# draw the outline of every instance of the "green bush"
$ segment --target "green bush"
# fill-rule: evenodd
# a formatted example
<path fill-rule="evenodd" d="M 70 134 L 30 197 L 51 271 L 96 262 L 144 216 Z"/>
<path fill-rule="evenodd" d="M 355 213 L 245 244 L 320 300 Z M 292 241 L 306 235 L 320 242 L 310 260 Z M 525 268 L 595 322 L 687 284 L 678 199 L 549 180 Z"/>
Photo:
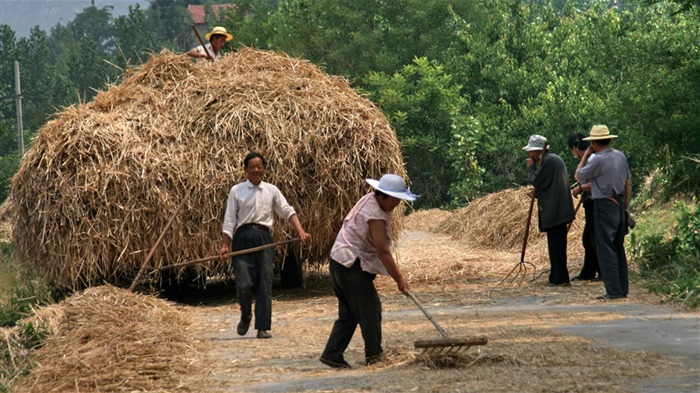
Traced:
<path fill-rule="evenodd" d="M 63 298 L 66 294 L 64 291 L 49 287 L 41 278 L 31 272 L 19 271 L 12 263 L 13 245 L 6 243 L 0 243 L 0 262 L 3 271 L 6 277 L 3 281 L 3 285 L 7 285 L 0 297 L 0 326 L 5 327 L 14 326 L 18 320 L 27 315 L 32 309 L 42 305 L 53 303 Z"/>
<path fill-rule="evenodd" d="M 683 202 L 677 202 L 676 207 L 676 223 L 667 233 L 654 232 L 650 227 L 660 227 L 651 223 L 647 229 L 642 228 L 640 232 L 632 232 L 630 239 L 632 247 L 631 253 L 637 264 L 640 276 L 647 281 L 649 288 L 652 292 L 664 294 L 674 301 L 684 304 L 692 308 L 700 307 L 700 204 L 696 204 L 693 209 Z"/>

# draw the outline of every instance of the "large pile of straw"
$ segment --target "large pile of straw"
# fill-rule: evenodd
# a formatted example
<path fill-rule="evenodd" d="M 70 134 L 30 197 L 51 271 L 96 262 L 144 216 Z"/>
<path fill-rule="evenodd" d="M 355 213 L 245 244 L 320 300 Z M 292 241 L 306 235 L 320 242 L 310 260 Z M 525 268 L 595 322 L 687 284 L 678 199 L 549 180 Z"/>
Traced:
<path fill-rule="evenodd" d="M 455 211 L 435 226 L 435 231 L 450 234 L 456 239 L 465 240 L 477 245 L 498 250 L 516 250 L 522 247 L 529 215 L 531 198 L 526 194 L 532 187 L 522 187 L 518 189 L 506 189 L 475 200 L 467 206 Z M 546 241 L 546 234 L 538 230 L 538 207 L 535 199 L 530 220 L 528 239 L 529 244 Z M 577 218 L 571 225 L 569 236 L 575 238 L 580 239 L 583 228 L 583 208 L 579 208 L 577 212 Z M 573 201 L 578 205 L 578 200 Z"/>
<path fill-rule="evenodd" d="M 92 102 L 68 108 L 42 128 L 13 180 L 12 193 L 16 205 L 13 235 L 17 257 L 43 273 L 51 283 L 77 288 L 99 282 L 117 283 L 133 278 L 182 199 L 191 192 L 151 263 L 153 268 L 217 253 L 220 241 L 221 217 L 230 186 L 243 179 L 242 158 L 250 151 L 259 151 L 268 159 L 268 181 L 277 185 L 295 207 L 306 230 L 312 234 L 314 241 L 303 249 L 303 259 L 313 262 L 325 261 L 342 219 L 358 198 L 370 189 L 363 180 L 389 172 L 405 175 L 399 141 L 382 112 L 368 100 L 358 95 L 343 79 L 327 75 L 308 62 L 276 53 L 246 49 L 213 63 L 194 63 L 187 57 L 165 51 L 151 59 L 139 69 L 129 72 L 121 83 L 98 95 Z M 215 262 L 197 267 L 197 273 L 220 274 L 226 271 L 225 265 Z M 289 225 L 278 221 L 274 232 L 278 240 L 294 235 Z M 400 230 L 401 222 L 397 215 L 396 224 Z"/>
<path fill-rule="evenodd" d="M 193 323 L 184 314 L 163 300 L 154 297 L 140 295 L 110 286 L 98 286 L 78 293 L 60 303 L 37 311 L 37 315 L 29 321 L 36 327 L 45 327 L 49 333 L 45 345 L 32 356 L 36 364 L 29 375 L 21 380 L 16 388 L 17 392 L 64 392 L 68 391 L 93 392 L 140 391 L 199 391 L 191 386 L 199 386 L 206 376 L 206 370 L 197 360 L 200 344 L 191 327 Z"/>

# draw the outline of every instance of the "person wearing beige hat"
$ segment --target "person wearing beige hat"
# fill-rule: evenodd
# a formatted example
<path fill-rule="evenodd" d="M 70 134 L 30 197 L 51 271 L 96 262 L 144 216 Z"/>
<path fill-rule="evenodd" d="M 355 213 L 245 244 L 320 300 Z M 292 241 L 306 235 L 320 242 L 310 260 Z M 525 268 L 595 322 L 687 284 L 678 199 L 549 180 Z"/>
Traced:
<path fill-rule="evenodd" d="M 221 51 L 224 47 L 225 43 L 232 40 L 233 36 L 227 32 L 225 28 L 221 26 L 215 26 L 211 32 L 207 33 L 205 37 L 209 42 L 204 48 L 201 44 L 187 52 L 187 55 L 194 58 L 204 58 L 213 61 L 215 61 L 219 59 L 221 55 Z"/>
<path fill-rule="evenodd" d="M 573 199 L 570 192 L 570 182 L 568 172 L 565 164 L 561 157 L 546 150 L 547 139 L 540 135 L 532 135 L 524 149 L 528 152 L 529 158 L 526 163 L 528 175 L 527 181 L 534 187 L 534 194 L 537 199 L 539 230 L 546 233 L 550 263 L 549 286 L 571 286 L 567 266 L 567 224 L 574 220 Z"/>
<path fill-rule="evenodd" d="M 627 218 L 629 205 L 631 200 L 632 186 L 631 175 L 626 156 L 620 151 L 610 147 L 610 141 L 618 136 L 610 134 L 606 125 L 594 125 L 589 132 L 589 136 L 583 139 L 591 142 L 591 146 L 587 149 L 578 165 L 575 175 L 576 180 L 590 183 L 594 209 L 594 216 L 596 251 L 600 269 L 606 292 L 597 298 L 601 300 L 612 300 L 628 297 L 628 268 L 624 245 L 624 238 L 627 233 Z"/>

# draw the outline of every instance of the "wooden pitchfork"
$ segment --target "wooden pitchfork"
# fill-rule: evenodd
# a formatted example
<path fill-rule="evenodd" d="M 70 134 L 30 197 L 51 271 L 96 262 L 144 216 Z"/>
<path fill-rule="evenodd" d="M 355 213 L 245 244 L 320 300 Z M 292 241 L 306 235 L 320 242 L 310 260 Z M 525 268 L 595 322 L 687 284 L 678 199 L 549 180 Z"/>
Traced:
<path fill-rule="evenodd" d="M 414 343 L 414 348 L 419 349 L 423 349 L 423 354 L 429 351 L 433 354 L 445 354 L 453 352 L 459 352 L 468 349 L 474 345 L 486 345 L 488 341 L 487 337 L 466 338 L 450 338 L 445 331 L 415 297 L 412 293 L 408 292 L 408 295 L 420 309 L 429 320 L 436 328 L 443 338 L 444 339 L 428 340 L 419 340 Z"/>

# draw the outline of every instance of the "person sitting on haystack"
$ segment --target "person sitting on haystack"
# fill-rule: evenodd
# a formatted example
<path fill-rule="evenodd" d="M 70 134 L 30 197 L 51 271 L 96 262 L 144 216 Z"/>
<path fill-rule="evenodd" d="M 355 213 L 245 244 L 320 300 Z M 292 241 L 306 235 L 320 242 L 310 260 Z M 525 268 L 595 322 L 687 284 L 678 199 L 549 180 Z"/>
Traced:
<path fill-rule="evenodd" d="M 211 32 L 206 34 L 205 38 L 210 41 L 204 48 L 201 44 L 187 52 L 187 55 L 194 58 L 205 58 L 212 61 L 215 61 L 219 59 L 221 55 L 221 51 L 224 47 L 225 43 L 232 40 L 233 36 L 227 32 L 226 28 L 219 26 L 215 26 Z"/>

